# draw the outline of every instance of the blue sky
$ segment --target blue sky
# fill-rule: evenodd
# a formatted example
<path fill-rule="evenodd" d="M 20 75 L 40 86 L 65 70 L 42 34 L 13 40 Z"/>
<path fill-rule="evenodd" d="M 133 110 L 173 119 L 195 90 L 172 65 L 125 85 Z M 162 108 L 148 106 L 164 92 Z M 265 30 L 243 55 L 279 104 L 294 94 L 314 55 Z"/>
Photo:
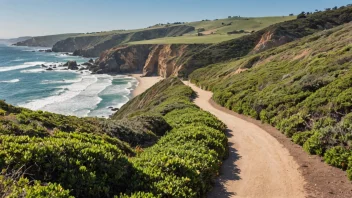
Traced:
<path fill-rule="evenodd" d="M 225 18 L 230 15 L 238 15 L 250 17 L 259 16 L 276 16 L 287 15 L 290 13 L 298 14 L 302 11 L 314 11 L 316 8 L 320 10 L 329 7 L 345 5 L 352 3 L 352 0 L 294 0 L 292 1 L 280 0 L 174 0 L 68 0 L 0 0 L 0 38 L 9 38 L 28 35 L 30 36 L 77 32 L 87 32 L 120 29 L 130 29 L 146 27 L 158 23 L 162 23 L 180 21 L 195 21 L 206 19 Z"/>

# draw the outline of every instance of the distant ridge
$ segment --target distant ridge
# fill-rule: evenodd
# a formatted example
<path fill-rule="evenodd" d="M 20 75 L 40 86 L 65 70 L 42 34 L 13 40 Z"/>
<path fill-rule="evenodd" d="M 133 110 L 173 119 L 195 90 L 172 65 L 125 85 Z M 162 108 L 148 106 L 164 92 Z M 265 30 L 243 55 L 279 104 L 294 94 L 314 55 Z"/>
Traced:
<path fill-rule="evenodd" d="M 13 38 L 9 39 L 0 39 L 0 43 L 10 44 L 14 44 L 15 43 L 24 41 L 29 39 L 33 37 L 28 36 L 24 36 L 24 37 Z"/>
<path fill-rule="evenodd" d="M 24 46 L 41 47 L 50 47 L 50 48 L 57 42 L 61 40 L 67 39 L 67 38 L 81 34 L 82 33 L 69 33 L 71 34 L 66 34 L 50 35 L 46 36 L 30 37 L 25 40 L 18 41 L 13 45 L 20 46 Z"/>

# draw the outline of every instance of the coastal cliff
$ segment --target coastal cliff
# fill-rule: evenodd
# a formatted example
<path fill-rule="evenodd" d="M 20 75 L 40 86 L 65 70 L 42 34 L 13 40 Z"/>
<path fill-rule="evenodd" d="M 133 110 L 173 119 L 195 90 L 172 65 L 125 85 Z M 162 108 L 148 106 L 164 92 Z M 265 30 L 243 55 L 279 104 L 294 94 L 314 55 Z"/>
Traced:
<path fill-rule="evenodd" d="M 80 33 L 74 33 L 70 34 L 62 34 L 54 35 L 42 36 L 27 38 L 26 40 L 22 40 L 14 44 L 14 45 L 19 46 L 39 47 L 50 47 L 50 48 L 57 42 L 61 40 L 67 39 L 67 38 L 75 36 L 80 35 Z"/>
<path fill-rule="evenodd" d="M 182 68 L 184 63 L 192 54 L 209 46 L 205 44 L 168 44 L 164 45 L 137 45 L 113 48 L 102 53 L 99 59 L 96 60 L 95 65 L 89 68 L 91 71 L 99 73 L 124 73 L 143 72 L 143 76 L 148 76 L 159 75 L 163 77 L 176 76 L 178 75 L 178 71 Z"/>
<path fill-rule="evenodd" d="M 69 38 L 58 42 L 53 46 L 53 51 L 58 52 L 72 52 L 76 55 L 87 57 L 97 57 L 104 51 L 113 48 L 113 47 L 122 45 L 132 41 L 148 40 L 157 38 L 168 37 L 180 36 L 184 34 L 195 30 L 195 28 L 190 26 L 182 25 L 172 26 L 163 28 L 159 28 L 147 29 L 136 31 L 122 31 L 114 33 L 108 33 L 92 34 L 94 35 L 87 34 Z"/>

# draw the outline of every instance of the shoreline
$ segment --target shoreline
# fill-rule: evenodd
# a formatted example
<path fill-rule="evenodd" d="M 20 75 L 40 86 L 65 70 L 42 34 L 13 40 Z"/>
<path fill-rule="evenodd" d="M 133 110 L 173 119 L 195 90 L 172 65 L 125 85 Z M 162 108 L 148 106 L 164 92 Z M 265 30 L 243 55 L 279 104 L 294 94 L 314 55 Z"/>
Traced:
<path fill-rule="evenodd" d="M 139 73 L 141 74 L 132 74 L 128 76 L 130 76 L 136 79 L 137 79 L 138 83 L 136 87 L 132 92 L 132 96 L 133 98 L 141 94 L 151 87 L 155 84 L 162 80 L 163 78 L 160 76 L 142 77 L 140 77 L 144 74 Z"/>

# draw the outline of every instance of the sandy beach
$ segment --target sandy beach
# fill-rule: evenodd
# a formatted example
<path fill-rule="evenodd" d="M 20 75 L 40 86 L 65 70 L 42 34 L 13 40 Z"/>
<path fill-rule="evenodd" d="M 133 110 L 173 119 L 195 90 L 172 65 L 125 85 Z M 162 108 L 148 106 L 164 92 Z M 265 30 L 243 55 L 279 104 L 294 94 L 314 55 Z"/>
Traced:
<path fill-rule="evenodd" d="M 132 91 L 133 97 L 137 96 L 141 94 L 148 89 L 158 82 L 162 80 L 163 78 L 159 76 L 147 77 L 141 77 L 142 74 L 132 74 L 131 76 L 137 79 L 139 82 L 138 86 Z"/>

